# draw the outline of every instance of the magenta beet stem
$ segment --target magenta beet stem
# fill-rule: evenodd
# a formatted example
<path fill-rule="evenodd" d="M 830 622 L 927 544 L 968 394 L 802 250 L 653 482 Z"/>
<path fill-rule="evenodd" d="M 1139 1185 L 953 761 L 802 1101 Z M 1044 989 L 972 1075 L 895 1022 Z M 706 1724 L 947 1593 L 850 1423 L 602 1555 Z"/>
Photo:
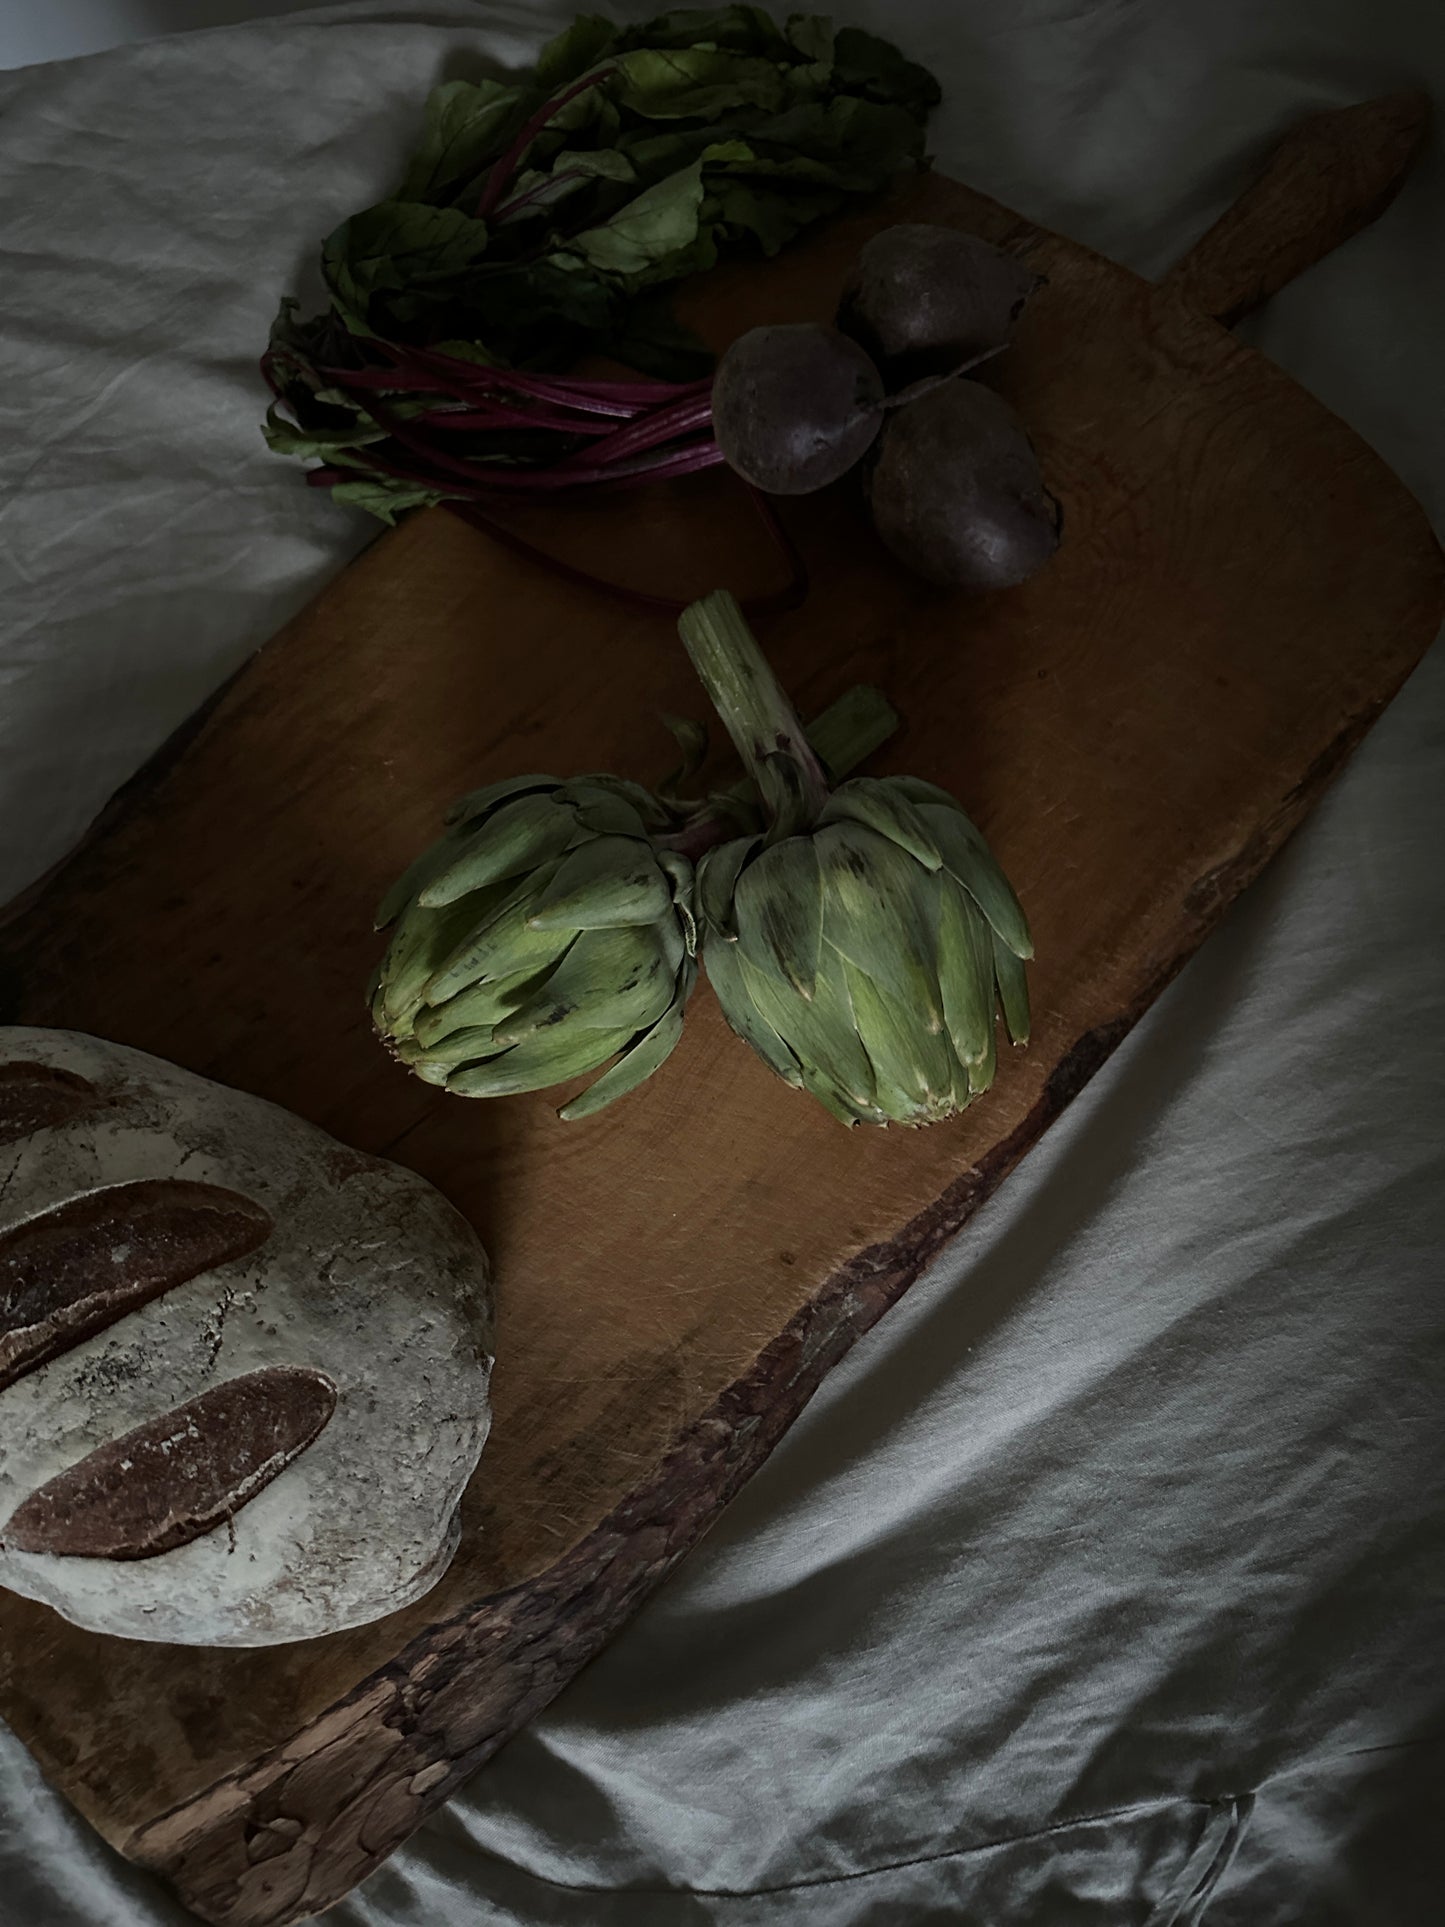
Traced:
<path fill-rule="evenodd" d="M 498 506 L 530 496 L 556 496 L 585 490 L 622 488 L 671 479 L 719 465 L 724 458 L 710 437 L 626 462 L 588 469 L 563 469 L 560 465 L 542 469 L 514 470 L 455 461 L 424 445 L 417 451 L 431 467 L 403 465 L 377 453 L 369 447 L 352 450 L 360 467 L 468 501 L 489 502 Z M 308 481 L 320 475 L 332 478 L 314 484 L 328 487 L 355 477 L 349 470 L 329 469 L 310 472 Z"/>
<path fill-rule="evenodd" d="M 364 394 L 433 395 L 473 407 L 505 409 L 522 400 L 539 405 L 524 411 L 517 409 L 517 418 L 533 425 L 553 427 L 562 432 L 609 433 L 619 420 L 629 421 L 642 411 L 640 405 L 604 403 L 583 408 L 570 396 L 553 400 L 518 382 L 467 382 L 422 370 L 348 370 L 316 364 L 316 373 L 330 385 Z"/>
<path fill-rule="evenodd" d="M 402 391 L 413 388 L 451 393 L 462 399 L 483 398 L 499 390 L 586 414 L 631 419 L 646 408 L 711 392 L 711 375 L 686 383 L 602 380 L 557 376 L 546 377 L 471 362 L 434 350 L 405 348 L 377 339 L 374 345 L 394 361 L 391 370 L 371 368 L 348 369 L 333 364 L 315 363 L 313 371 L 339 386 L 349 384 L 358 388 Z M 263 371 L 274 389 L 277 385 L 269 367 L 270 355 L 263 357 Z"/>
<path fill-rule="evenodd" d="M 479 394 L 500 389 L 589 414 L 631 419 L 650 398 L 636 398 L 629 392 L 636 384 L 602 382 L 565 384 L 558 380 L 533 376 L 518 371 L 489 368 L 430 350 L 414 350 L 409 352 L 418 372 L 414 377 L 426 381 L 430 367 L 447 376 L 453 389 Z"/>
<path fill-rule="evenodd" d="M 477 364 L 433 350 L 419 349 L 404 350 L 380 341 L 376 344 L 395 359 L 398 373 L 420 387 L 443 387 L 466 398 L 506 392 L 587 414 L 630 419 L 642 405 L 627 394 L 618 395 L 614 390 L 630 388 L 632 384 L 597 383 L 568 385 L 518 371 Z"/>
<path fill-rule="evenodd" d="M 499 401 L 483 389 L 467 393 L 438 386 L 431 379 L 417 387 L 406 387 L 385 371 L 348 371 L 318 366 L 317 371 L 328 385 L 366 395 L 414 395 L 435 392 L 438 407 L 413 419 L 454 428 L 464 426 L 477 429 L 519 427 L 550 431 L 569 436 L 605 436 L 615 432 L 615 417 L 580 413 L 572 415 L 541 407 L 524 408 Z M 377 412 L 374 404 L 368 403 L 374 416 Z"/>
<path fill-rule="evenodd" d="M 547 378 L 550 386 L 558 391 L 579 393 L 599 392 L 645 404 L 661 402 L 710 391 L 714 377 L 708 375 L 685 383 L 654 381 L 590 381 L 584 378 L 556 376 Z"/>
<path fill-rule="evenodd" d="M 464 404 L 451 407 L 441 407 L 410 418 L 418 425 L 453 431 L 468 430 L 482 431 L 518 427 L 534 428 L 576 437 L 606 438 L 618 432 L 608 420 L 591 417 L 575 420 L 496 405 L 478 409 Z"/>
<path fill-rule="evenodd" d="M 680 401 L 684 395 L 698 395 L 714 384 L 710 373 L 692 382 L 597 382 L 575 374 L 528 374 L 524 368 L 495 368 L 486 362 L 469 362 L 458 355 L 443 355 L 440 349 L 405 349 L 378 337 L 377 346 L 396 361 L 423 370 L 430 367 L 471 387 L 510 387 L 520 393 L 582 409 L 603 403 L 649 407 L 660 401 Z"/>
<path fill-rule="evenodd" d="M 526 123 L 512 144 L 490 170 L 475 212 L 479 221 L 488 219 L 499 203 L 517 165 L 534 140 L 563 107 L 596 84 L 611 69 L 608 64 L 584 76 L 562 93 L 549 99 Z"/>
<path fill-rule="evenodd" d="M 507 493 L 554 493 L 560 488 L 618 482 L 635 476 L 690 473 L 699 468 L 710 466 L 723 459 L 711 435 L 695 443 L 689 442 L 655 452 L 647 449 L 636 450 L 628 457 L 597 459 L 596 451 L 611 442 L 611 438 L 584 451 L 589 460 L 560 462 L 537 468 L 516 469 L 480 464 L 442 452 L 406 424 L 389 419 L 378 411 L 377 419 L 393 438 L 441 470 L 475 484 L 480 470 L 485 467 L 489 486 Z"/>
<path fill-rule="evenodd" d="M 595 464 L 620 460 L 709 426 L 713 416 L 710 396 L 684 400 L 669 407 L 659 408 L 561 460 L 558 468 L 575 466 L 580 462 Z"/>
<path fill-rule="evenodd" d="M 559 187 L 566 182 L 584 177 L 585 170 L 578 167 L 565 170 L 560 176 L 555 174 L 547 176 L 533 188 L 513 198 L 494 210 L 491 217 L 493 221 L 499 224 L 511 218 L 539 200 L 551 189 Z"/>

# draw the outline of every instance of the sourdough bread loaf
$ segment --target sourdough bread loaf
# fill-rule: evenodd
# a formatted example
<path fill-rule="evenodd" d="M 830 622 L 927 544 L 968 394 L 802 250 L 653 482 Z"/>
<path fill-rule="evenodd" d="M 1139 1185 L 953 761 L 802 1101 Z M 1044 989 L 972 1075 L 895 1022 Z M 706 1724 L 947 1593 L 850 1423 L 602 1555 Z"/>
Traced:
<path fill-rule="evenodd" d="M 0 1583 L 95 1631 L 159 1641 L 250 1647 L 344 1630 L 410 1604 L 436 1583 L 456 1551 L 458 1502 L 487 1436 L 492 1317 L 487 1258 L 466 1220 L 416 1174 L 348 1149 L 294 1115 L 137 1051 L 68 1032 L 0 1028 Z"/>

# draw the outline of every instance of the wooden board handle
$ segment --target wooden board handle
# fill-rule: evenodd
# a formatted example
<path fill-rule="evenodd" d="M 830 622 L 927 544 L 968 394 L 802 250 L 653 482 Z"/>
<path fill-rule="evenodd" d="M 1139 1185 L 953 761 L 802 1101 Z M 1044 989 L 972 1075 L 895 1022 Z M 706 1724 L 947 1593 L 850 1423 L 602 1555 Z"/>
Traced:
<path fill-rule="evenodd" d="M 1393 199 L 1424 141 L 1430 118 L 1429 96 L 1420 91 L 1403 91 L 1302 119 L 1284 138 L 1257 179 L 1160 282 L 1227 327 L 1376 218 Z"/>

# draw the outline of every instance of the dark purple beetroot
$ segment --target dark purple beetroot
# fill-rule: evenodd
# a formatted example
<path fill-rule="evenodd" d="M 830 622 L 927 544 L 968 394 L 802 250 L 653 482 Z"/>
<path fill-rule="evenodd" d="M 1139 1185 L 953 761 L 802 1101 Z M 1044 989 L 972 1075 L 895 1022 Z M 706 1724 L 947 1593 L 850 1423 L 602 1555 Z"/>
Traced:
<path fill-rule="evenodd" d="M 1016 412 L 994 391 L 968 379 L 956 379 L 891 412 L 864 481 L 874 525 L 887 546 L 906 567 L 939 585 L 983 590 L 1008 587 L 1028 579 L 1047 563 L 1059 542 L 1060 506 L 1045 488 L 1032 446 Z"/>
<path fill-rule="evenodd" d="M 854 342 L 824 323 L 763 325 L 736 340 L 719 362 L 712 393 L 714 434 L 725 459 L 747 482 L 772 495 L 810 494 L 838 479 L 857 463 L 875 439 L 882 422 L 883 381 L 869 356 Z"/>
<path fill-rule="evenodd" d="M 838 327 L 864 348 L 882 372 L 891 392 L 925 376 L 951 373 L 968 360 L 1005 343 L 1013 323 L 1041 278 L 1021 263 L 971 234 L 931 224 L 898 224 L 879 233 L 864 246 L 846 282 L 837 314 Z"/>

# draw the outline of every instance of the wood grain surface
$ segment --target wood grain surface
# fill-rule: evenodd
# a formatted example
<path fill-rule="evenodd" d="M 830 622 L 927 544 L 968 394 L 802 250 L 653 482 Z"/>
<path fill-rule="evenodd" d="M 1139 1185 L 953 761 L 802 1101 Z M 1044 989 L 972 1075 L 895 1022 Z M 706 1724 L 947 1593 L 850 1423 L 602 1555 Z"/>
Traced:
<path fill-rule="evenodd" d="M 846 486 L 787 507 L 814 581 L 805 606 L 765 625 L 763 640 L 805 710 L 866 678 L 891 694 L 908 726 L 873 767 L 926 776 L 960 795 L 1017 885 L 1036 932 L 1035 1039 L 964 1118 L 919 1132 L 845 1131 L 730 1037 L 705 986 L 695 998 L 682 1047 L 649 1086 L 594 1121 L 559 1125 L 554 1094 L 478 1104 L 446 1098 L 404 1074 L 371 1039 L 362 1005 L 373 903 L 460 790 L 509 773 L 606 768 L 649 781 L 672 761 L 659 714 L 704 712 L 671 624 L 560 581 L 438 510 L 375 543 L 237 679 L 187 742 L 134 785 L 86 848 L 0 931 L 10 1020 L 93 1030 L 280 1102 L 351 1142 L 420 1170 L 471 1216 L 493 1253 L 500 1293 L 495 1430 L 466 1500 L 463 1549 L 434 1594 L 402 1614 L 341 1636 L 251 1653 L 153 1647 L 84 1634 L 36 1604 L 0 1594 L 0 1707 L 51 1778 L 120 1851 L 164 1873 L 205 1920 L 258 1926 L 294 1920 L 340 1897 L 588 1661 L 757 1467 L 834 1362 L 886 1310 L 1078 1090 L 1308 809 L 1434 636 L 1445 600 L 1441 559 L 1422 512 L 1376 456 L 1338 420 L 1189 303 L 1187 276 L 1160 289 L 936 176 L 760 267 L 716 273 L 690 297 L 692 315 L 717 345 L 757 320 L 824 316 L 865 235 L 897 217 L 945 220 L 1022 250 L 1049 276 L 994 377 L 1023 411 L 1066 516 L 1057 562 L 1024 589 L 967 601 L 909 581 L 876 545 Z M 530 518 L 528 536 L 657 592 L 763 588 L 778 565 L 726 477 Z M 1278 248 L 1295 244 L 1286 202 L 1272 213 Z"/>

